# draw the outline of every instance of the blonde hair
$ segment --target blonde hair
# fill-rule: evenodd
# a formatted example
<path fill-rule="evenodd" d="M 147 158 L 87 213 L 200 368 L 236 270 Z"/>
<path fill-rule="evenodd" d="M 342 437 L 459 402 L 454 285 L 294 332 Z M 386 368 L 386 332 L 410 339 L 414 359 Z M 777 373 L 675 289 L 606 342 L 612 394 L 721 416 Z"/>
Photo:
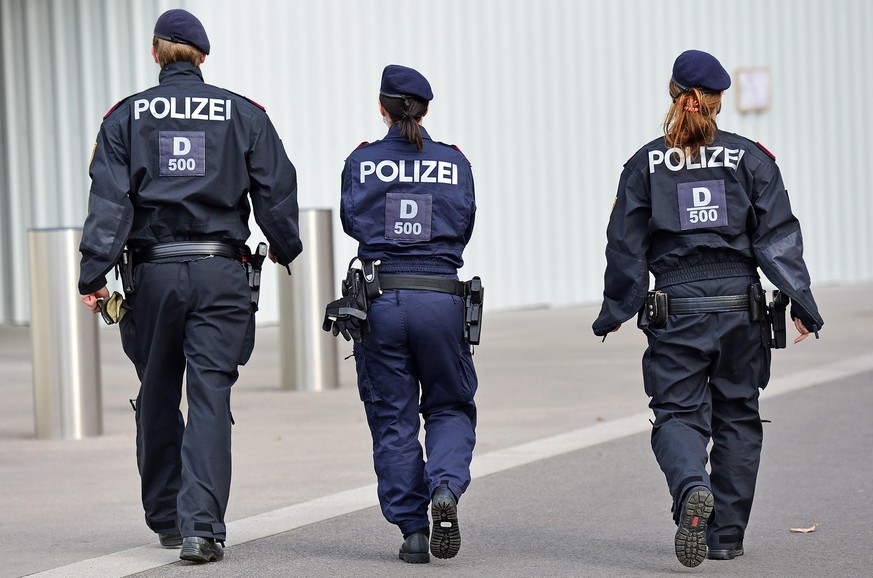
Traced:
<path fill-rule="evenodd" d="M 154 35 L 152 45 L 158 58 L 158 63 L 161 68 L 172 62 L 183 61 L 191 62 L 197 68 L 204 60 L 204 54 L 196 47 L 186 44 L 174 43 L 155 36 Z"/>
<path fill-rule="evenodd" d="M 692 88 L 684 90 L 671 80 L 669 89 L 673 102 L 663 124 L 666 146 L 670 148 L 690 149 L 693 155 L 698 154 L 699 147 L 713 142 L 717 130 L 715 118 L 721 109 L 722 92 L 712 93 L 704 92 L 697 88 Z"/>

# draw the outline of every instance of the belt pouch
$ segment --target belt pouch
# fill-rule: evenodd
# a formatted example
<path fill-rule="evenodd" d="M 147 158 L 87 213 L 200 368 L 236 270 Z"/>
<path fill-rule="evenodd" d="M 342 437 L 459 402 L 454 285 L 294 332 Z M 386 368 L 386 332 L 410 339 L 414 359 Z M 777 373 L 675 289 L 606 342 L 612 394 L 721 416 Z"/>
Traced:
<path fill-rule="evenodd" d="M 658 328 L 666 326 L 668 314 L 668 298 L 667 294 L 658 290 L 647 292 L 645 303 L 645 315 L 650 326 Z"/>

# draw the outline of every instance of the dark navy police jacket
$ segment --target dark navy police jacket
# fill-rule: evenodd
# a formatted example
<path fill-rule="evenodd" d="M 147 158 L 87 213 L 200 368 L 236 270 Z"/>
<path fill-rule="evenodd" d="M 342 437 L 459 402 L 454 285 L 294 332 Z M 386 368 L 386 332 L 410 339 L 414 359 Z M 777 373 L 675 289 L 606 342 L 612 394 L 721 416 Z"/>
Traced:
<path fill-rule="evenodd" d="M 792 213 L 788 195 L 774 157 L 761 146 L 739 135 L 718 130 L 714 143 L 700 148 L 699 156 L 689 158 L 679 149 L 666 149 L 663 136 L 645 145 L 626 164 L 620 179 L 616 200 L 607 229 L 605 288 L 602 309 L 593 326 L 595 335 L 603 335 L 638 313 L 642 307 L 649 284 L 649 270 L 654 274 L 656 288 L 704 279 L 756 275 L 758 266 L 769 280 L 792 299 L 792 315 L 799 317 L 809 330 L 823 327 L 823 322 L 810 289 L 810 278 L 803 257 L 803 244 L 799 222 Z"/>
<path fill-rule="evenodd" d="M 106 285 L 105 275 L 116 263 L 126 242 L 134 251 L 158 243 L 181 241 L 220 241 L 240 246 L 249 238 L 250 197 L 256 220 L 281 265 L 289 263 L 303 250 L 298 231 L 297 175 L 265 110 L 246 98 L 204 83 L 200 69 L 187 62 L 174 62 L 160 71 L 159 85 L 121 101 L 103 118 L 90 168 L 92 182 L 80 250 L 82 254 L 79 289 L 85 295 Z"/>
<path fill-rule="evenodd" d="M 476 209 L 473 179 L 469 161 L 457 148 L 432 140 L 422 127 L 424 149 L 420 151 L 400 134 L 399 128 L 395 123 L 382 140 L 361 145 L 347 157 L 342 175 L 341 220 L 345 232 L 359 242 L 358 256 L 365 261 L 382 260 L 380 271 L 388 273 L 454 274 L 463 264 L 462 253 L 472 234 Z"/>

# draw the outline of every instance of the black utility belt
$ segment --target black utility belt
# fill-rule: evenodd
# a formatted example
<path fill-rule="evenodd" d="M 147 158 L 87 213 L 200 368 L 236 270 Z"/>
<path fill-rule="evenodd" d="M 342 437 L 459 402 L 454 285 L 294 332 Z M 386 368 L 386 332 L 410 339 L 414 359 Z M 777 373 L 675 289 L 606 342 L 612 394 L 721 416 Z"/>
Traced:
<path fill-rule="evenodd" d="M 116 267 L 116 276 L 121 278 L 123 289 L 127 297 L 135 291 L 136 284 L 134 272 L 136 264 L 156 261 L 161 259 L 200 256 L 222 256 L 238 261 L 244 266 L 249 286 L 252 290 L 252 304 L 257 311 L 262 263 L 269 253 L 266 243 L 259 243 L 254 253 L 246 246 L 241 247 L 218 241 L 187 241 L 179 242 L 160 243 L 137 251 L 132 251 L 127 248 L 123 250 Z"/>
<path fill-rule="evenodd" d="M 670 298 L 668 306 L 669 308 L 669 313 L 678 314 L 692 314 L 721 312 L 746 311 L 750 309 L 750 301 L 748 295 L 730 295 L 726 296 L 703 297 L 683 298 Z"/>
<path fill-rule="evenodd" d="M 379 273 L 378 277 L 381 290 L 385 290 L 402 289 L 432 291 L 451 294 L 463 297 L 465 294 L 465 283 L 460 281 L 441 277 L 416 275 L 403 275 L 383 274 Z"/>
<path fill-rule="evenodd" d="M 173 242 L 156 244 L 133 253 L 133 259 L 134 263 L 148 262 L 166 258 L 207 255 L 228 257 L 239 261 L 243 261 L 243 254 L 240 247 L 217 241 L 190 241 L 186 242 Z"/>
<path fill-rule="evenodd" d="M 747 311 L 752 309 L 751 304 L 752 300 L 750 287 L 750 294 L 704 297 L 678 298 L 672 298 L 662 291 L 658 290 L 648 292 L 645 301 L 645 314 L 649 324 L 655 327 L 662 327 L 666 324 L 668 315 L 673 314 L 694 314 Z M 751 287 L 759 287 L 758 284 Z"/>

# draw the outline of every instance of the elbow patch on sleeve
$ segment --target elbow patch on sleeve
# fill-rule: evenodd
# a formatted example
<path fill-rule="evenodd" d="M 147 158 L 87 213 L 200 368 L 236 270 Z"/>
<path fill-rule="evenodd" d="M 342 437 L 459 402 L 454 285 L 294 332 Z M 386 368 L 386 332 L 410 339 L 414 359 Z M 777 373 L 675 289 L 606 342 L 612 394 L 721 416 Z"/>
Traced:
<path fill-rule="evenodd" d="M 802 257 L 803 251 L 802 238 L 799 231 L 795 231 L 787 236 L 761 249 L 760 252 L 765 261 L 769 263 L 776 271 L 796 292 L 809 287 L 810 283 L 809 275 Z"/>
<path fill-rule="evenodd" d="M 294 192 L 288 195 L 278 203 L 269 209 L 270 216 L 274 222 L 281 223 L 290 217 L 292 217 L 296 220 L 298 213 L 298 208 L 296 194 L 296 190 Z"/>
<path fill-rule="evenodd" d="M 626 314 L 633 314 L 641 303 L 640 297 L 645 295 L 648 285 L 648 269 L 645 261 L 619 252 L 607 247 L 606 251 L 607 267 L 605 278 L 605 296 L 611 298 L 620 303 Z"/>
<path fill-rule="evenodd" d="M 90 249 L 96 254 L 108 254 L 117 240 L 117 236 L 124 217 L 126 206 L 93 194 L 89 198 L 89 204 L 88 215 L 85 222 L 82 244 Z"/>

